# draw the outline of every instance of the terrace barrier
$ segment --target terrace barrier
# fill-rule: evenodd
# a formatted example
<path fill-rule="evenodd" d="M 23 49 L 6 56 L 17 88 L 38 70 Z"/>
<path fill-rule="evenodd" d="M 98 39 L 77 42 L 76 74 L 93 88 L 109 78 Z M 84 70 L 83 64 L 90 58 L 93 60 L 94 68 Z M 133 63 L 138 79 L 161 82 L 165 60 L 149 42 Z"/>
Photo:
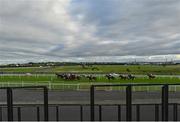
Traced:
<path fill-rule="evenodd" d="M 88 104 L 49 104 L 48 107 L 51 112 L 49 112 L 49 116 L 48 120 L 53 121 L 90 121 L 89 110 L 90 105 Z M 15 104 L 14 106 L 13 104 L 14 114 L 13 112 L 14 117 L 13 120 L 16 121 L 40 121 L 44 120 L 44 115 L 42 115 L 44 105 L 42 104 Z M 113 107 L 114 111 L 116 111 L 116 118 L 110 118 L 112 119 L 111 121 L 124 121 L 126 120 L 123 116 L 124 109 L 126 105 L 122 104 L 103 104 L 99 105 L 95 105 L 96 109 L 96 121 L 101 121 L 105 120 L 107 121 L 105 118 L 109 113 L 110 112 L 106 113 L 105 112 L 106 107 Z M 142 120 L 142 113 L 141 109 L 148 106 L 148 107 L 151 106 L 154 110 L 154 118 L 150 118 L 152 119 L 147 121 L 161 121 L 160 114 L 161 104 L 133 104 L 132 107 L 136 108 L 136 112 L 135 117 L 133 120 L 134 121 L 138 121 Z M 178 116 L 179 112 L 180 104 L 174 103 L 170 103 L 169 106 L 171 106 L 172 110 L 171 109 L 173 116 L 171 117 L 171 121 L 179 121 L 180 119 Z M 5 120 L 3 116 L 4 115 L 3 110 L 7 107 L 4 103 L 3 105 L 0 105 L 0 121 L 5 121 Z M 33 111 L 32 109 L 28 110 L 30 112 L 25 115 L 27 116 L 25 118 L 24 116 L 24 109 L 27 108 L 33 108 Z M 74 111 L 73 107 L 76 107 L 76 113 L 70 114 L 72 112 L 69 112 L 69 114 L 64 115 L 64 112 L 70 111 Z M 33 112 L 35 116 L 29 120 L 26 118 L 28 116 L 30 116 L 27 114 L 33 114 Z M 64 107 L 67 107 L 65 111 L 64 108 Z M 110 119 L 109 117 L 108 121 L 110 121 Z"/>
<path fill-rule="evenodd" d="M 43 99 L 44 103 L 44 120 L 47 121 L 48 119 L 48 91 L 47 87 L 43 86 L 28 86 L 24 87 L 0 87 L 0 89 L 5 89 L 7 93 L 7 115 L 8 121 L 13 121 L 13 90 L 16 89 L 33 89 L 31 88 L 35 89 L 33 88 L 37 89 L 41 89 L 43 90 L 44 100 Z M 18 108 L 18 113 L 20 113 L 20 108 Z M 17 115 L 20 116 L 20 115 L 21 114 Z"/>
<path fill-rule="evenodd" d="M 78 109 L 79 113 L 79 117 L 78 121 L 89 120 L 83 116 L 88 112 L 84 110 L 84 106 L 89 107 L 88 111 L 90 112 L 90 120 L 93 121 L 97 120 L 97 114 L 95 117 L 95 113 L 96 115 L 98 110 L 98 117 L 100 121 L 103 120 L 103 107 L 110 106 L 116 106 L 117 110 L 117 120 L 121 121 L 122 120 L 122 112 L 126 112 L 126 118 L 125 120 L 129 121 L 133 120 L 132 117 L 133 112 L 132 109 L 134 106 L 136 109 L 136 121 L 141 120 L 140 116 L 141 112 L 141 107 L 145 105 L 148 106 L 153 106 L 154 108 L 154 120 L 158 121 L 159 120 L 165 121 L 170 120 L 169 115 L 169 111 L 173 111 L 172 112 L 173 116 L 173 120 L 175 121 L 179 120 L 178 117 L 179 116 L 178 112 L 180 104 L 178 103 L 169 103 L 169 86 L 176 85 L 180 85 L 180 84 L 113 84 L 109 85 L 92 85 L 90 91 L 90 104 L 74 104 L 74 106 L 79 106 Z M 7 107 L 7 120 L 10 121 L 16 120 L 21 121 L 22 119 L 22 110 L 24 106 L 34 107 L 36 108 L 36 112 L 37 119 L 38 121 L 42 120 L 41 118 L 42 110 L 43 107 L 43 120 L 47 121 L 52 119 L 49 119 L 50 116 L 49 113 L 52 115 L 52 113 L 51 113 L 49 108 L 53 107 L 54 114 L 53 115 L 55 115 L 55 120 L 60 121 L 62 116 L 59 115 L 63 113 L 59 108 L 63 106 L 73 106 L 73 103 L 72 105 L 66 104 L 68 105 L 62 104 L 57 104 L 51 105 L 53 104 L 48 104 L 48 88 L 44 86 L 28 86 L 24 87 L 1 87 L 0 89 L 5 89 L 7 93 L 7 104 L 1 105 L 0 106 L 0 121 L 4 120 L 3 119 L 2 110 L 3 107 Z M 122 87 L 126 87 L 126 104 L 95 104 L 95 92 L 97 87 L 116 87 L 114 86 Z M 132 95 L 133 91 L 132 88 L 136 86 L 159 86 L 162 88 L 161 95 L 162 93 L 161 99 L 161 103 L 159 104 L 140 104 L 133 104 L 132 101 Z M 43 91 L 43 104 L 13 104 L 13 90 L 15 89 L 42 89 Z M 17 110 L 17 119 L 14 118 L 15 112 L 14 114 L 14 110 Z M 121 107 L 125 107 L 126 111 L 124 111 Z M 173 109 L 171 110 L 169 108 L 170 105 Z"/>
<path fill-rule="evenodd" d="M 174 85 L 180 85 L 180 84 L 112 84 L 110 85 L 92 85 L 90 89 L 90 97 L 91 113 L 91 121 L 94 121 L 95 119 L 95 89 L 98 87 L 126 87 L 126 121 L 132 121 L 132 88 L 136 86 L 161 86 L 161 94 L 162 92 L 161 101 L 161 109 L 162 121 L 166 121 L 170 120 L 168 119 L 169 115 L 168 117 L 169 107 L 169 86 Z M 155 115 L 156 117 L 159 116 L 157 111 L 156 113 L 155 111 Z M 139 109 L 137 109 L 137 117 L 139 113 Z M 175 116 L 178 114 L 175 112 L 174 115 Z M 177 108 L 175 108 L 175 110 L 173 111 L 176 111 Z"/>

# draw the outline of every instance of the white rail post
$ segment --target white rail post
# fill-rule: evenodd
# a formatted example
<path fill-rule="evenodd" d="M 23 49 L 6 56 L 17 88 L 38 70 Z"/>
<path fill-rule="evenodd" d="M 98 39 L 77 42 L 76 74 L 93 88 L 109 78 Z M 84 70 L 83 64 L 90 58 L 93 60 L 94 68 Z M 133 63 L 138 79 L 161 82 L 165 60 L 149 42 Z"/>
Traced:
<path fill-rule="evenodd" d="M 65 88 L 65 84 L 63 83 L 62 85 L 64 86 L 62 87 L 64 92 Z"/>
<path fill-rule="evenodd" d="M 49 80 L 48 85 L 48 87 L 51 91 L 51 82 Z"/>
<path fill-rule="evenodd" d="M 37 86 L 38 85 L 36 80 L 35 86 Z"/>
<path fill-rule="evenodd" d="M 21 86 L 24 87 L 24 84 L 22 80 Z"/>
<path fill-rule="evenodd" d="M 176 85 L 175 84 L 174 89 L 176 93 L 177 89 Z"/>
<path fill-rule="evenodd" d="M 77 84 L 77 91 L 81 90 L 80 89 L 80 84 Z"/>
<path fill-rule="evenodd" d="M 139 87 L 139 91 L 143 91 L 142 87 L 143 88 L 144 87 L 140 86 Z"/>
<path fill-rule="evenodd" d="M 55 84 L 51 83 L 51 89 L 55 88 L 52 86 Z"/>
<path fill-rule="evenodd" d="M 151 91 L 150 90 L 149 86 L 147 86 L 147 92 Z"/>
<path fill-rule="evenodd" d="M 114 90 L 113 89 L 111 85 L 110 87 L 110 91 Z"/>

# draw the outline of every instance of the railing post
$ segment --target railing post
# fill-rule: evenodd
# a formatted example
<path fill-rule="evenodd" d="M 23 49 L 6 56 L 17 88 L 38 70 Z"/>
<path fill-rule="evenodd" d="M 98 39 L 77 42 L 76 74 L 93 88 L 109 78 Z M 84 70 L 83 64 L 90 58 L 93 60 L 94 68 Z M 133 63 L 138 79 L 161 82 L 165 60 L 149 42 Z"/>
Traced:
<path fill-rule="evenodd" d="M 168 85 L 164 85 L 162 88 L 162 121 L 168 121 L 168 106 L 169 108 L 168 103 Z"/>
<path fill-rule="evenodd" d="M 59 108 L 60 107 L 56 106 L 56 121 L 59 121 Z"/>
<path fill-rule="evenodd" d="M 38 105 L 36 109 L 37 111 L 37 121 L 40 121 L 40 110 Z"/>
<path fill-rule="evenodd" d="M 178 116 L 177 111 L 178 113 L 177 107 L 177 103 L 173 104 L 173 121 L 177 121 L 177 114 Z"/>
<path fill-rule="evenodd" d="M 49 118 L 48 115 L 49 117 L 48 112 L 48 88 L 46 87 L 44 87 L 44 120 L 47 121 L 48 121 Z"/>
<path fill-rule="evenodd" d="M 102 121 L 102 107 L 103 106 L 99 105 L 99 121 Z"/>
<path fill-rule="evenodd" d="M 0 107 L 0 121 L 2 121 L 2 107 Z"/>
<path fill-rule="evenodd" d="M 92 85 L 90 89 L 90 106 L 91 108 L 90 107 L 91 113 L 91 121 L 94 121 L 94 86 Z"/>
<path fill-rule="evenodd" d="M 138 103 L 136 106 L 136 121 L 140 121 L 140 105 Z"/>
<path fill-rule="evenodd" d="M 12 89 L 8 87 L 7 90 L 7 106 L 8 112 L 7 110 L 8 114 L 8 121 L 13 121 L 13 102 Z"/>
<path fill-rule="evenodd" d="M 121 105 L 118 105 L 118 121 L 121 121 Z"/>
<path fill-rule="evenodd" d="M 18 107 L 17 110 L 18 121 L 21 121 L 21 107 Z"/>
<path fill-rule="evenodd" d="M 159 121 L 159 105 L 157 104 L 155 104 L 155 121 Z"/>
<path fill-rule="evenodd" d="M 80 121 L 83 121 L 83 107 L 84 106 L 80 105 Z"/>
<path fill-rule="evenodd" d="M 131 121 L 132 119 L 132 86 L 130 85 L 129 84 L 126 88 L 126 121 Z"/>

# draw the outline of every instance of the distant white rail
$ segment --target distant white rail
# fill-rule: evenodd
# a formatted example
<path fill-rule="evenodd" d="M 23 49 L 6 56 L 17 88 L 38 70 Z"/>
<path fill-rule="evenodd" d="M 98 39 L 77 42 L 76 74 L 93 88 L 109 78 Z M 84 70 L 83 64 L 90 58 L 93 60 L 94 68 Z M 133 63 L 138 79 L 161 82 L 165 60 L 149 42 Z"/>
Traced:
<path fill-rule="evenodd" d="M 0 87 L 4 87 L 19 86 L 23 86 L 21 87 L 28 86 L 35 86 L 42 85 L 46 86 L 51 90 L 73 90 L 80 91 L 87 90 L 85 91 L 89 90 L 91 85 L 94 84 L 112 84 L 110 83 L 53 83 L 50 81 L 34 82 L 36 83 L 32 82 L 25 82 L 21 81 L 23 82 L 0 82 Z M 131 90 L 136 91 L 160 91 L 161 89 L 160 87 L 152 86 L 154 87 L 150 86 L 146 86 L 142 87 L 138 86 L 136 86 Z M 107 90 L 105 91 L 120 90 L 125 91 L 125 87 L 109 87 L 105 88 L 99 88 L 96 90 Z M 173 92 L 180 91 L 180 86 L 170 86 L 169 89 L 169 91 L 175 91 Z"/>

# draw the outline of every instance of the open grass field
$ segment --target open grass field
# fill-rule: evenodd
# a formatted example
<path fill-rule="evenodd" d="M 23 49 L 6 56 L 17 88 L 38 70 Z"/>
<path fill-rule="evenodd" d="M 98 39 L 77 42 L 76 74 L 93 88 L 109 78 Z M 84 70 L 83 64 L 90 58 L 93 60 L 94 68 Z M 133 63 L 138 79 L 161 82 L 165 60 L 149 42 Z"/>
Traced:
<path fill-rule="evenodd" d="M 10 76 L 4 75 L 6 76 L 0 76 L 0 82 L 28 82 L 48 82 L 46 81 L 53 83 L 180 83 L 180 78 L 174 77 L 158 77 L 154 79 L 150 79 L 146 77 L 138 77 L 133 80 L 124 80 L 117 77 L 117 78 L 113 80 L 109 80 L 103 76 L 98 76 L 96 81 L 90 81 L 86 78 L 82 78 L 79 80 L 73 80 L 75 81 L 70 80 L 66 80 L 59 78 L 58 78 L 54 75 L 40 75 L 24 76 L 17 76 L 19 75 L 14 76 Z"/>
<path fill-rule="evenodd" d="M 49 87 L 50 89 L 69 90 L 88 90 L 92 84 L 107 84 L 112 83 L 110 84 L 117 83 L 115 84 L 120 83 L 180 83 L 180 78 L 176 77 L 158 77 L 154 79 L 149 79 L 146 77 L 139 77 L 133 80 L 123 80 L 119 78 L 117 78 L 114 80 L 109 80 L 102 76 L 97 77 L 97 80 L 95 81 L 90 81 L 86 78 L 83 78 L 79 80 L 69 81 L 70 80 L 65 80 L 58 78 L 54 75 L 43 75 L 23 76 L 22 75 L 10 76 L 4 75 L 6 76 L 1 75 L 3 76 L 0 76 L 0 85 L 3 86 L 16 86 L 35 85 L 45 85 Z"/>
<path fill-rule="evenodd" d="M 180 75 L 180 65 L 169 65 L 165 66 L 157 65 L 94 65 L 90 67 L 86 66 L 87 67 L 83 67 L 80 65 L 75 65 L 73 66 L 62 66 L 40 67 L 28 67 L 4 68 L 0 68 L 0 72 L 3 74 L 4 73 L 15 73 L 16 75 L 1 75 L 0 78 L 0 86 L 15 86 L 36 85 L 45 85 L 49 87 L 51 89 L 74 90 L 85 90 L 89 89 L 90 85 L 93 84 L 124 83 L 180 83 L 180 78 L 178 77 L 171 77 L 171 75 Z M 96 81 L 90 81 L 86 78 L 82 78 L 78 80 L 71 81 L 58 78 L 54 74 L 58 72 L 62 72 L 81 73 L 85 74 L 92 73 L 97 74 L 116 73 L 120 73 L 122 74 L 129 73 L 137 75 L 146 75 L 147 73 L 151 73 L 156 75 L 160 75 L 169 76 L 167 77 L 158 77 L 154 79 L 150 79 L 146 77 L 138 77 L 134 79 L 136 80 L 123 80 L 119 78 L 117 78 L 114 80 L 110 80 L 110 81 L 103 76 L 101 75 L 98 76 Z M 34 74 L 29 76 L 25 75 L 17 75 L 19 73 L 31 73 Z M 97 68 L 95 69 L 93 71 L 93 68 Z"/>
<path fill-rule="evenodd" d="M 150 73 L 162 75 L 180 75 L 180 65 L 169 65 L 165 66 L 159 65 L 94 65 L 91 67 L 86 67 L 84 68 L 80 65 L 76 65 L 72 66 L 58 66 L 40 67 L 26 67 L 8 68 L 0 68 L 0 72 L 3 73 L 35 73 L 33 74 L 40 73 L 47 73 L 52 74 L 56 72 L 66 72 L 83 73 L 108 73 L 112 72 L 119 73 L 123 73 L 140 74 L 145 74 Z M 98 68 L 93 70 L 93 67 Z"/>

